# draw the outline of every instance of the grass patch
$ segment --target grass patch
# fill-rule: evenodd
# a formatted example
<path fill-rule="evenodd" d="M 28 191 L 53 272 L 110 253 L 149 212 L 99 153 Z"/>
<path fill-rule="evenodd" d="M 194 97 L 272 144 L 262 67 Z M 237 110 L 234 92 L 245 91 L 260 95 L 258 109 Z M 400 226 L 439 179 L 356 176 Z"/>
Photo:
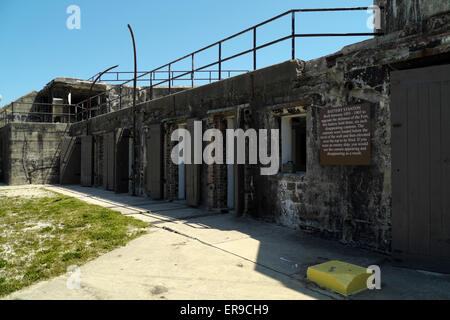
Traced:
<path fill-rule="evenodd" d="M 17 197 L 0 196 L 0 296 L 4 296 L 38 281 L 44 280 L 65 273 L 69 265 L 81 265 L 113 249 L 123 245 L 146 232 L 148 224 L 133 218 L 124 216 L 118 212 L 98 206 L 89 204 L 71 197 L 57 194 L 51 197 L 24 199 Z"/>

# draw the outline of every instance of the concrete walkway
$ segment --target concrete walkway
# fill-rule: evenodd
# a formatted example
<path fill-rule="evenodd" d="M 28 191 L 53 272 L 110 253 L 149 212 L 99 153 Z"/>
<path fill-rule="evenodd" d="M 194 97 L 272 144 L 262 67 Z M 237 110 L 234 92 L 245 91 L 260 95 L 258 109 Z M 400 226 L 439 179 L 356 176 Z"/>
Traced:
<path fill-rule="evenodd" d="M 74 197 L 90 203 L 106 207 L 150 223 L 153 227 L 150 233 L 131 242 L 126 246 L 112 251 L 81 267 L 81 290 L 69 290 L 66 285 L 67 275 L 42 282 L 8 296 L 7 299 L 243 299 L 344 299 L 339 295 L 322 289 L 305 279 L 307 266 L 335 259 L 357 264 L 366 267 L 373 264 L 380 265 L 382 272 L 382 290 L 361 292 L 349 299 L 450 299 L 450 276 L 390 267 L 387 257 L 359 249 L 346 247 L 336 242 L 319 239 L 295 230 L 247 218 L 237 218 L 230 214 L 216 214 L 199 209 L 190 208 L 181 202 L 163 202 L 117 194 L 96 188 L 46 186 L 47 189 Z"/>

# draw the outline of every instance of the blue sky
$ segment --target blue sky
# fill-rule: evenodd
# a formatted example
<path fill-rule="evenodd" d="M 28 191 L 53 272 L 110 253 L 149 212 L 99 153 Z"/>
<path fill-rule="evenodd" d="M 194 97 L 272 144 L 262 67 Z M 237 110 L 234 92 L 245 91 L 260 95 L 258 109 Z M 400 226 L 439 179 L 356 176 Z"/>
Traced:
<path fill-rule="evenodd" d="M 109 0 L 48 0 L 42 1 L 0 0 L 0 93 L 3 97 L 1 106 L 33 90 L 39 90 L 55 77 L 71 77 L 85 79 L 111 66 L 119 64 L 117 71 L 133 71 L 132 47 L 127 24 L 131 24 L 135 34 L 138 56 L 138 69 L 146 71 L 157 67 L 293 8 L 351 7 L 372 5 L 373 0 L 228 0 L 224 1 L 200 0 L 174 0 L 170 1 L 138 0 L 121 1 Z M 370 14 L 363 11 L 355 13 L 297 13 L 297 33 L 334 32 L 370 32 L 365 25 Z M 296 46 L 297 58 L 307 60 L 335 52 L 345 45 L 365 39 L 366 38 L 325 38 L 297 39 Z M 258 52 L 258 68 L 290 59 L 290 44 L 286 42 Z M 258 33 L 258 45 L 289 34 L 291 20 L 287 17 L 278 22 L 265 26 Z M 251 48 L 252 43 L 251 34 L 247 34 L 223 46 L 223 57 Z M 66 12 L 67 7 L 72 4 L 81 7 L 81 30 L 69 30 L 66 26 L 66 21 L 69 16 Z M 252 56 L 248 55 L 223 65 L 223 69 L 242 69 L 247 70 L 252 68 Z M 196 68 L 207 64 L 217 57 L 217 47 L 196 58 Z M 172 69 L 183 70 L 190 66 L 190 62 L 176 64 Z"/>

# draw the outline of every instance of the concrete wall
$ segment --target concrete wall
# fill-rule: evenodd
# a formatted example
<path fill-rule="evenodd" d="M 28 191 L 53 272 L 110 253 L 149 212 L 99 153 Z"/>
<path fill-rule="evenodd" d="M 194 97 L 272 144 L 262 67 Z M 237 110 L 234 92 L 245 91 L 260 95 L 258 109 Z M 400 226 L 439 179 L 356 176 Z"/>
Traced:
<path fill-rule="evenodd" d="M 33 91 L 6 105 L 0 109 L 0 112 L 7 111 L 8 115 L 8 120 L 10 121 L 14 120 L 15 121 L 20 121 L 25 120 L 29 118 L 28 112 L 33 111 L 36 106 L 32 104 L 34 103 L 39 92 Z M 14 109 L 14 119 L 11 114 L 11 113 Z M 4 125 L 4 122 L 1 122 L 0 125 Z"/>
<path fill-rule="evenodd" d="M 301 228 L 334 239 L 383 252 L 389 252 L 391 243 L 391 171 L 390 72 L 397 69 L 421 67 L 432 64 L 450 63 L 450 14 L 442 14 L 409 26 L 400 32 L 351 45 L 334 54 L 311 61 L 293 60 L 200 87 L 189 89 L 139 104 L 137 108 L 137 193 L 145 196 L 147 192 L 146 171 L 148 164 L 146 142 L 150 125 L 162 123 L 164 134 L 164 195 L 167 200 L 177 198 L 178 168 L 171 163 L 169 155 L 174 144 L 170 140 L 170 134 L 179 124 L 193 118 L 203 121 L 203 129 L 216 128 L 223 130 L 226 117 L 242 114 L 242 128 L 261 128 L 280 129 L 279 111 L 300 106 L 306 110 L 307 122 L 307 168 L 305 174 L 280 173 L 273 176 L 260 176 L 259 165 L 244 165 L 241 176 L 242 188 L 241 192 L 244 214 L 255 216 L 295 228 Z M 324 166 L 320 164 L 319 109 L 345 106 L 367 102 L 371 107 L 371 166 Z M 32 127 L 28 124 L 10 125 L 6 133 L 11 155 L 6 161 L 9 167 L 8 182 L 23 181 L 34 183 L 53 180 L 44 177 L 57 177 L 57 155 L 51 155 L 48 150 L 58 151 L 57 142 L 65 127 L 45 125 Z M 104 158 L 102 136 L 119 128 L 132 128 L 133 113 L 131 107 L 103 115 L 70 126 L 70 136 L 95 135 L 94 171 L 98 173 L 96 185 L 102 185 L 102 169 Z M 211 209 L 224 208 L 227 198 L 226 166 L 201 166 L 201 203 Z"/>
<path fill-rule="evenodd" d="M 14 119 L 11 115 L 12 103 L 6 105 L 0 111 L 7 110 L 9 125 L 5 119 L 1 118 L 0 123 L 0 180 L 12 185 L 25 184 L 59 183 L 59 156 L 62 136 L 67 134 L 68 125 L 50 123 L 55 118 L 50 115 L 45 117 L 26 114 L 31 111 L 42 111 L 39 106 L 32 104 L 43 99 L 51 102 L 52 96 L 55 103 L 68 103 L 68 93 L 72 92 L 72 102 L 88 97 L 90 82 L 76 79 L 64 78 L 56 78 L 40 91 L 34 91 L 14 101 Z M 92 96 L 111 88 L 106 97 L 102 95 L 102 103 L 117 98 L 119 91 L 119 86 L 110 86 L 103 84 L 96 84 Z M 94 164 L 96 185 L 102 185 L 102 152 L 101 135 L 95 141 L 99 161 Z M 122 106 L 132 106 L 132 98 L 133 88 L 129 86 L 124 86 L 123 93 Z M 153 89 L 153 97 L 158 98 L 169 94 L 168 88 L 159 87 Z M 142 90 L 137 97 L 137 104 L 149 99 L 149 90 Z M 119 110 L 120 104 L 117 100 L 108 105 L 113 110 Z M 171 89 L 171 93 L 183 91 L 186 87 L 176 87 Z M 72 177 L 68 181 L 79 179 L 79 172 Z M 107 113 L 106 103 L 100 112 Z M 46 112 L 51 112 L 50 104 L 46 108 Z M 46 119 L 49 123 L 43 123 Z"/>
<path fill-rule="evenodd" d="M 138 108 L 138 171 L 138 194 L 146 195 L 145 171 L 147 166 L 145 146 L 147 128 L 152 124 L 162 123 L 164 130 L 164 159 L 165 199 L 177 198 L 178 168 L 170 162 L 170 152 L 175 143 L 170 142 L 170 134 L 179 124 L 190 118 L 202 120 L 204 130 L 211 128 L 223 129 L 224 118 L 235 114 L 236 110 L 242 110 L 244 128 L 279 128 L 280 120 L 276 111 L 300 105 L 307 110 L 307 174 L 294 174 L 280 173 L 274 176 L 260 176 L 258 165 L 245 165 L 242 176 L 244 213 L 292 227 L 319 233 L 323 236 L 384 252 L 390 252 L 391 235 L 390 71 L 399 68 L 419 67 L 432 64 L 449 62 L 450 40 L 447 36 L 450 26 L 450 14 L 425 20 L 421 25 L 411 26 L 400 34 L 373 39 L 346 47 L 334 54 L 316 60 L 304 62 L 297 60 L 286 62 L 204 86 L 187 90 L 140 104 Z M 358 103 L 369 103 L 371 107 L 371 134 L 372 164 L 368 166 L 321 166 L 319 156 L 319 109 L 346 106 Z M 209 166 L 203 165 L 201 169 L 201 203 L 209 208 L 223 208 L 226 201 L 226 166 Z M 70 129 L 72 135 L 99 134 L 110 132 L 118 128 L 132 128 L 132 110 L 128 108 L 89 120 L 89 127 L 85 122 L 73 124 Z"/>
<path fill-rule="evenodd" d="M 6 127 L 0 127 L 0 182 L 4 182 L 5 169 L 7 168 L 6 161 L 5 163 L 6 155 L 6 148 L 7 144 L 6 143 L 7 135 L 7 131 Z"/>
<path fill-rule="evenodd" d="M 434 15 L 450 11 L 450 1 L 446 0 L 375 0 L 374 4 L 385 7 L 385 12 L 383 20 L 383 29 L 385 33 L 389 33 L 401 30 L 405 28 L 405 26 L 416 23 L 429 18 Z"/>
<path fill-rule="evenodd" d="M 116 111 L 128 106 L 132 105 L 133 99 L 133 87 L 128 85 L 120 87 L 116 85 L 114 86 L 108 86 L 107 99 L 110 101 L 109 106 L 112 111 Z M 157 87 L 153 88 L 151 93 L 149 87 L 138 87 L 137 90 L 136 100 L 137 104 L 149 100 L 151 96 L 153 100 L 164 96 L 169 95 L 169 89 L 165 87 Z M 186 90 L 186 87 L 175 87 L 170 90 L 171 94 L 185 90 Z M 102 109 L 102 113 L 106 113 L 106 105 Z M 119 99 L 120 94 L 122 95 L 122 99 Z"/>
<path fill-rule="evenodd" d="M 3 165 L 5 170 L 4 181 L 10 185 L 34 184 L 59 183 L 59 155 L 61 144 L 61 137 L 68 133 L 68 124 L 38 123 L 11 123 L 1 129 L 0 133 L 3 141 L 4 154 Z"/>
<path fill-rule="evenodd" d="M 291 92 L 307 109 L 307 175 L 284 174 L 268 177 L 261 177 L 256 181 L 253 198 L 257 199 L 254 206 L 257 215 L 281 223 L 320 233 L 324 236 L 360 246 L 389 253 L 391 242 L 391 164 L 390 71 L 402 68 L 414 68 L 436 63 L 449 63 L 450 41 L 447 35 L 450 30 L 450 14 L 424 21 L 421 25 L 411 26 L 400 34 L 400 38 L 392 36 L 370 40 L 347 47 L 333 55 L 306 62 Z M 371 107 L 371 132 L 372 164 L 368 166 L 339 166 L 333 167 L 320 165 L 319 107 L 326 108 L 345 106 L 357 103 L 369 103 Z M 253 114 L 262 127 L 274 127 L 278 125 L 274 117 L 261 110 Z"/>

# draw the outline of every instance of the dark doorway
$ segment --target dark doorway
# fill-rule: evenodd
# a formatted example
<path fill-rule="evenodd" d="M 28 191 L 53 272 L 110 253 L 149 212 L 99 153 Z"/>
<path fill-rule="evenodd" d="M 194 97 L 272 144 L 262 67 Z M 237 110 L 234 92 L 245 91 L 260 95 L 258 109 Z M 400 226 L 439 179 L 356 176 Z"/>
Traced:
<path fill-rule="evenodd" d="M 81 139 L 78 137 L 72 137 L 64 136 L 62 138 L 60 158 L 60 185 L 74 185 L 80 183 L 81 171 Z"/>
<path fill-rule="evenodd" d="M 293 145 L 292 148 L 293 154 L 294 172 L 306 172 L 306 149 L 307 151 L 306 144 L 306 117 L 293 117 L 292 120 L 292 131 L 293 129 L 292 138 Z"/>
<path fill-rule="evenodd" d="M 149 129 L 147 137 L 147 144 L 146 148 L 147 156 L 147 191 L 150 198 L 154 200 L 158 200 L 163 198 L 163 183 L 162 176 L 163 168 L 162 166 L 163 162 L 162 155 L 163 157 L 162 148 L 163 145 L 162 140 L 162 128 L 161 124 L 154 124 L 149 126 Z"/>
<path fill-rule="evenodd" d="M 80 182 L 81 186 L 91 187 L 93 182 L 93 140 L 92 136 L 82 136 L 81 139 L 81 180 Z"/>
<path fill-rule="evenodd" d="M 115 132 L 109 132 L 104 135 L 103 142 L 104 149 L 103 156 L 103 184 L 106 190 L 110 190 L 111 191 L 115 190 Z"/>
<path fill-rule="evenodd" d="M 117 133 L 117 137 L 116 154 L 116 161 L 115 168 L 116 172 L 115 177 L 116 181 L 115 185 L 116 189 L 116 193 L 128 193 L 129 189 L 130 175 L 129 165 L 130 153 L 130 144 L 131 134 L 130 130 L 126 129 L 119 129 Z"/>
<path fill-rule="evenodd" d="M 188 205 L 195 207 L 200 206 L 201 178 L 201 164 L 194 164 L 194 143 L 192 143 L 191 150 L 191 159 L 190 164 L 186 164 L 186 198 Z M 194 123 L 197 119 L 188 119 L 186 127 L 192 137 L 194 137 Z"/>

